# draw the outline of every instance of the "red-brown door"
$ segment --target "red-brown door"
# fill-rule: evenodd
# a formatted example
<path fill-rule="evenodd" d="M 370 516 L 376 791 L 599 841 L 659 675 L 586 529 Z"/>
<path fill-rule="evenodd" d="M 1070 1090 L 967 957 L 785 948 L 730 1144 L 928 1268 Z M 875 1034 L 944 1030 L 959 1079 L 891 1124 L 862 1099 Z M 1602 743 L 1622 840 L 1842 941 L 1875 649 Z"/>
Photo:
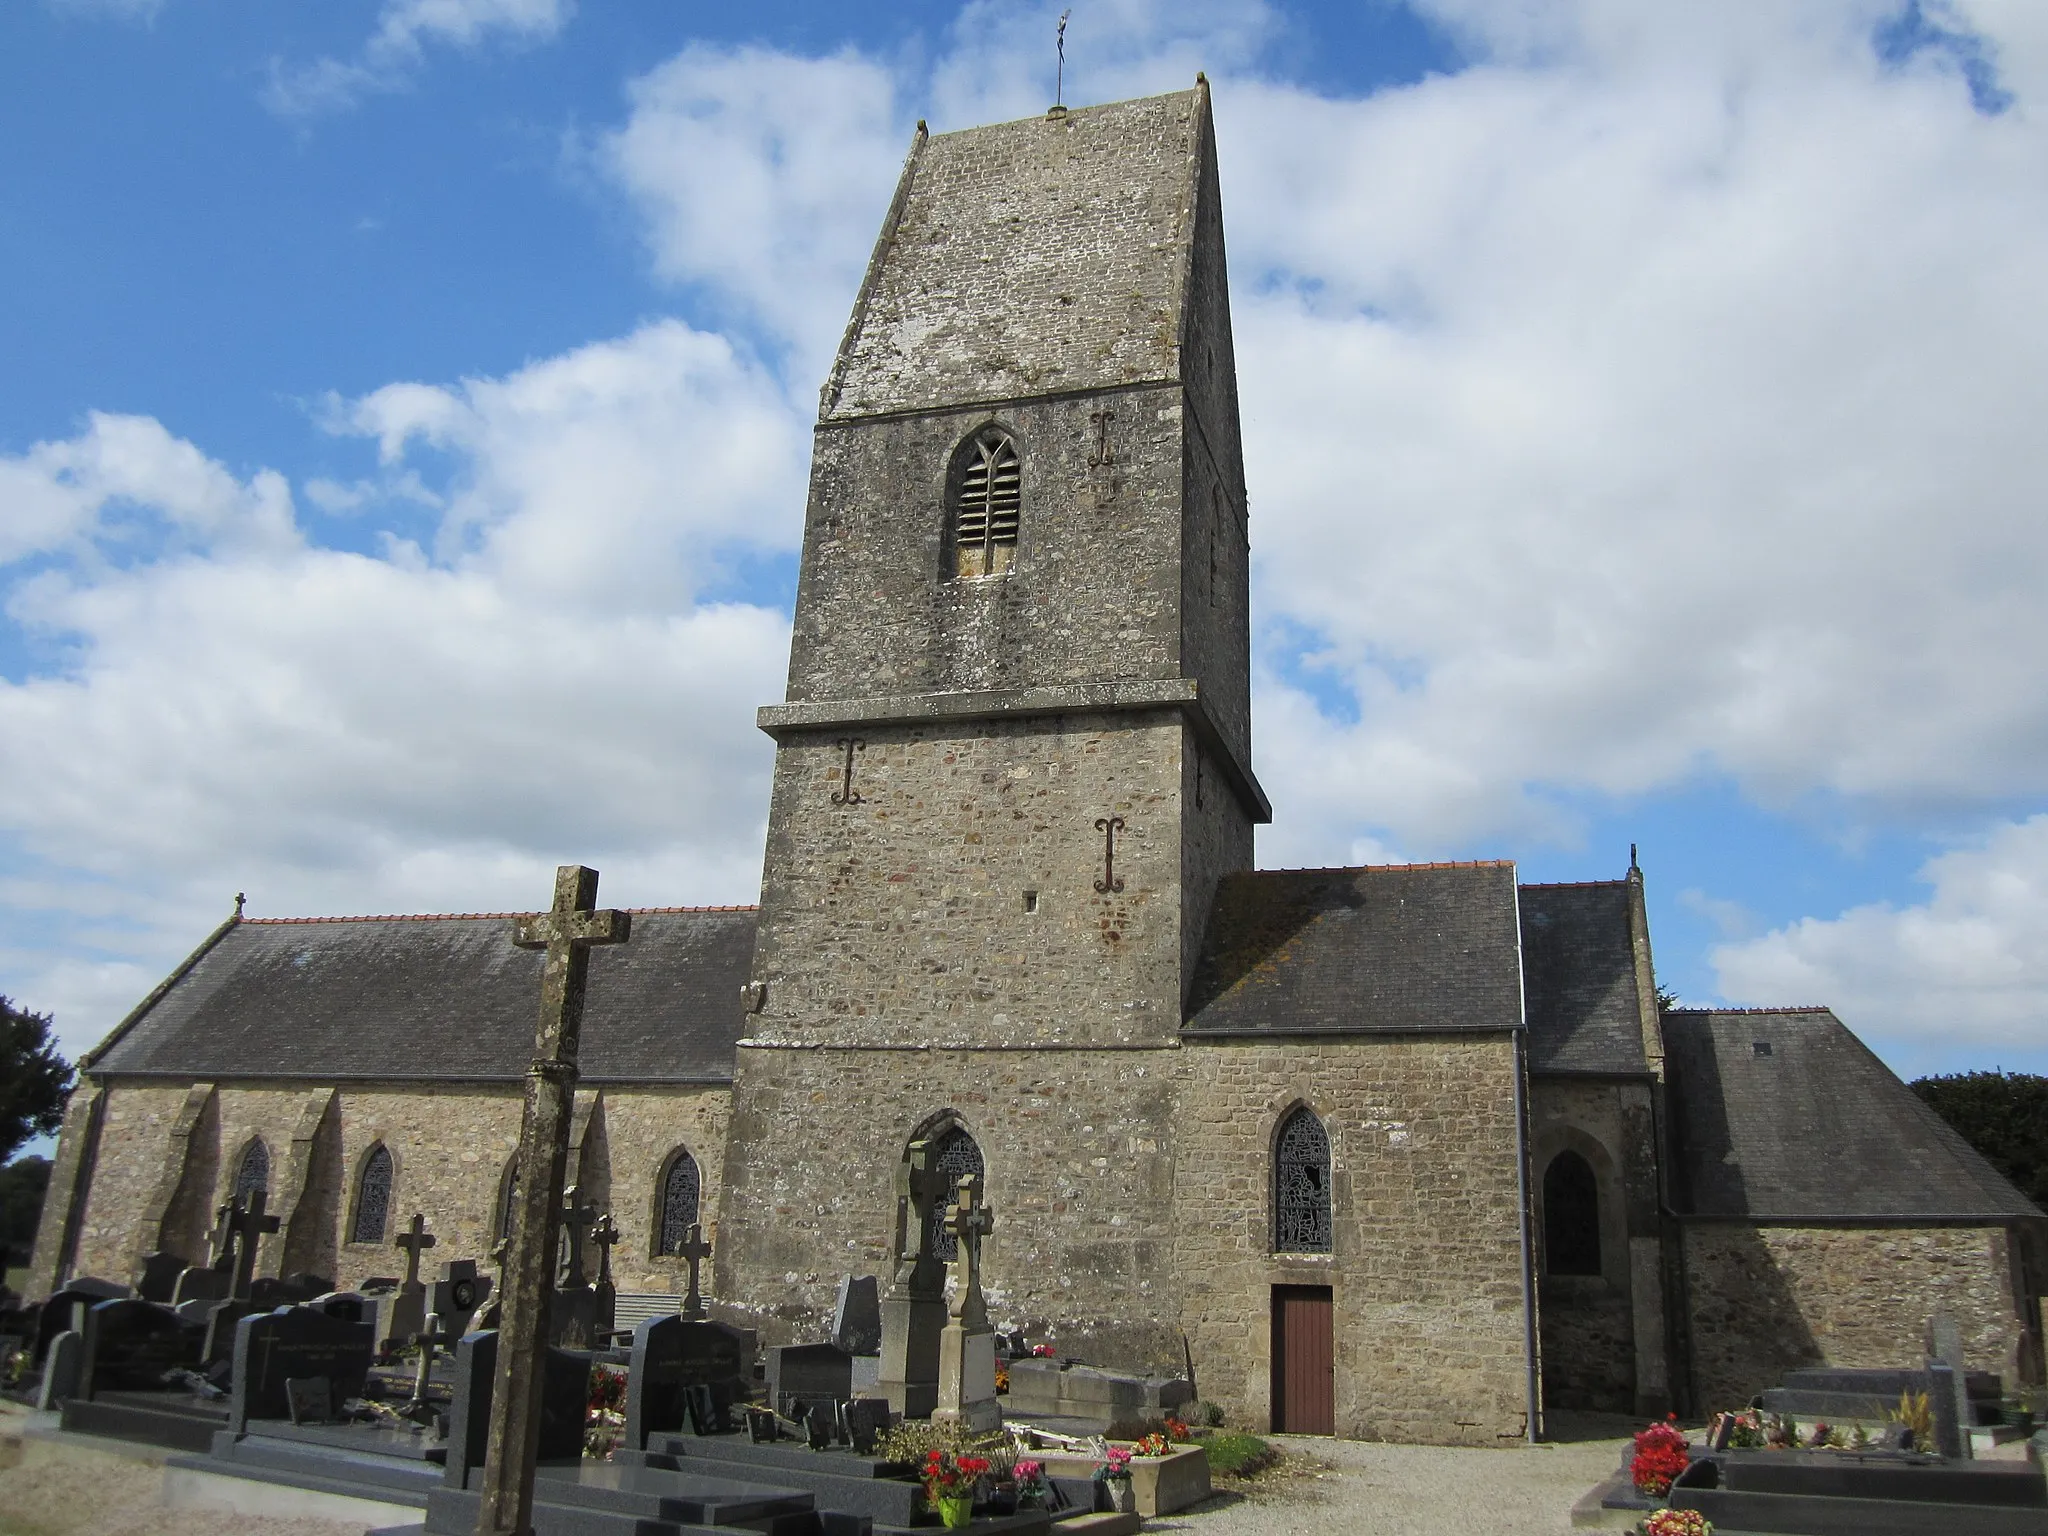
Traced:
<path fill-rule="evenodd" d="M 1272 1404 L 1274 1432 L 1334 1435 L 1332 1288 L 1309 1286 L 1274 1286 L 1272 1294 Z"/>

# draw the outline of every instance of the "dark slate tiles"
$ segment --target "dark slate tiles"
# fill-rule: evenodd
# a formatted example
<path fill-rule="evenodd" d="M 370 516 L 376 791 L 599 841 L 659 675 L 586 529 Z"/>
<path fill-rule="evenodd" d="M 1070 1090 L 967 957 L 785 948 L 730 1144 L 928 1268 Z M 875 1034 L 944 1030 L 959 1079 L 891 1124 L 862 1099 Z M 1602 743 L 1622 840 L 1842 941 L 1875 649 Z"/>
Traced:
<path fill-rule="evenodd" d="M 1674 1198 L 1683 1214 L 1758 1220 L 1849 1218 L 1900 1220 L 2039 1218 L 2040 1212 L 1929 1108 L 1827 1009 L 1716 1012 L 1681 1010 L 1665 1015 L 1665 1039 L 1676 1145 Z"/>
<path fill-rule="evenodd" d="M 1514 868 L 1506 863 L 1234 873 L 1220 883 L 1191 992 L 1184 1031 L 1189 1035 L 1308 1031 L 1350 1033 L 1514 1030 L 1522 1026 Z"/>
<path fill-rule="evenodd" d="M 234 926 L 98 1055 L 95 1072 L 200 1078 L 419 1079 L 520 1081 L 530 1063 L 542 953 L 514 948 L 509 915 L 240 922 Z M 752 908 L 636 912 L 631 943 L 592 951 L 581 1064 L 586 1081 L 730 1082 L 735 1043 L 743 1032 L 741 989 L 751 967 L 756 914 Z"/>
<path fill-rule="evenodd" d="M 1569 885 L 1523 885 L 1520 890 L 1521 929 L 1531 1071 L 1541 1072 L 1645 1075 L 1647 1071 L 1630 928 L 1631 895 L 1628 880 Z"/>

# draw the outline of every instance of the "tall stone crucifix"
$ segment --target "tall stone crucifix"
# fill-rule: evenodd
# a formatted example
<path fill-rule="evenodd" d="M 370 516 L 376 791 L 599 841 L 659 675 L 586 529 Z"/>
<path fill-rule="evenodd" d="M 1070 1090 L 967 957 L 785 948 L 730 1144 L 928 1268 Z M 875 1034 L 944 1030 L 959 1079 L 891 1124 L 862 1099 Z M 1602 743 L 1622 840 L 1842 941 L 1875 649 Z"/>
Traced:
<path fill-rule="evenodd" d="M 546 950 L 533 1062 L 528 1072 L 511 1227 L 500 1284 L 500 1326 L 476 1536 L 530 1536 L 550 1293 L 557 1254 L 560 1214 L 590 946 L 627 942 L 631 920 L 626 912 L 594 910 L 599 872 L 579 865 L 558 868 L 552 910 L 518 920 L 513 942 L 520 947 Z"/>
<path fill-rule="evenodd" d="M 949 1308 L 949 1319 L 941 1334 L 938 1402 L 931 1416 L 935 1422 L 955 1421 L 974 1431 L 985 1432 L 1001 1425 L 1001 1413 L 996 1391 L 994 1334 L 989 1324 L 981 1288 L 980 1244 L 995 1228 L 994 1210 L 979 1201 L 979 1179 L 971 1174 L 957 1181 L 957 1201 L 949 1210 L 945 1225 L 958 1241 L 953 1269 L 955 1292 Z"/>

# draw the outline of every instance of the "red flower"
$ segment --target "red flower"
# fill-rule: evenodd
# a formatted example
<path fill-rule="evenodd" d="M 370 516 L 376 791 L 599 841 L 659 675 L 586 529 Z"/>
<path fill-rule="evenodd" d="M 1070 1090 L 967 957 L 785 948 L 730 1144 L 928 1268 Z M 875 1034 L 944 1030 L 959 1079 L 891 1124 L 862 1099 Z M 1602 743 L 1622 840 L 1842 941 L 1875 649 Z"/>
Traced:
<path fill-rule="evenodd" d="M 1652 1426 L 1634 1437 L 1636 1452 L 1631 1464 L 1631 1481 L 1639 1491 L 1654 1496 L 1663 1496 L 1690 1462 L 1689 1448 L 1683 1432 L 1677 1428 L 1674 1416 L 1665 1423 Z"/>

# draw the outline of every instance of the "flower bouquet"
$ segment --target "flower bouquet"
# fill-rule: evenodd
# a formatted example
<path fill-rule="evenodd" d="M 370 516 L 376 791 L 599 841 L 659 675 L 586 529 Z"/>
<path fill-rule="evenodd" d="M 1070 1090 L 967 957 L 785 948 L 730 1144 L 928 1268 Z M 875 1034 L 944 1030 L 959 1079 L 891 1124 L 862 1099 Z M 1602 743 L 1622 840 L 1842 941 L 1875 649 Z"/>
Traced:
<path fill-rule="evenodd" d="M 975 1489 L 981 1478 L 989 1472 L 991 1464 L 986 1458 L 967 1456 L 954 1457 L 938 1448 L 927 1453 L 919 1474 L 927 1499 L 938 1511 L 943 1525 L 949 1529 L 965 1527 L 971 1520 Z"/>
<path fill-rule="evenodd" d="M 1642 1536 L 1712 1536 L 1713 1527 L 1700 1512 L 1693 1510 L 1664 1509 L 1652 1513 L 1637 1528 Z"/>
<path fill-rule="evenodd" d="M 1172 1446 L 1165 1433 L 1154 1432 L 1143 1435 L 1134 1443 L 1133 1454 L 1140 1457 L 1162 1457 L 1172 1454 Z"/>
<path fill-rule="evenodd" d="M 1016 1489 L 1019 1508 L 1036 1508 L 1047 1502 L 1050 1488 L 1042 1462 L 1030 1459 L 1020 1459 L 1014 1465 L 1012 1473 Z"/>
<path fill-rule="evenodd" d="M 1690 1464 L 1689 1445 L 1672 1414 L 1665 1423 L 1653 1425 L 1634 1436 L 1635 1453 L 1631 1465 L 1631 1479 L 1637 1490 L 1649 1496 L 1661 1497 L 1667 1494 L 1673 1482 Z"/>
<path fill-rule="evenodd" d="M 1111 1445 L 1107 1448 L 1103 1462 L 1096 1471 L 1096 1479 L 1105 1483 L 1113 1508 L 1128 1513 L 1136 1508 L 1131 1481 L 1132 1451 L 1122 1446 Z"/>

